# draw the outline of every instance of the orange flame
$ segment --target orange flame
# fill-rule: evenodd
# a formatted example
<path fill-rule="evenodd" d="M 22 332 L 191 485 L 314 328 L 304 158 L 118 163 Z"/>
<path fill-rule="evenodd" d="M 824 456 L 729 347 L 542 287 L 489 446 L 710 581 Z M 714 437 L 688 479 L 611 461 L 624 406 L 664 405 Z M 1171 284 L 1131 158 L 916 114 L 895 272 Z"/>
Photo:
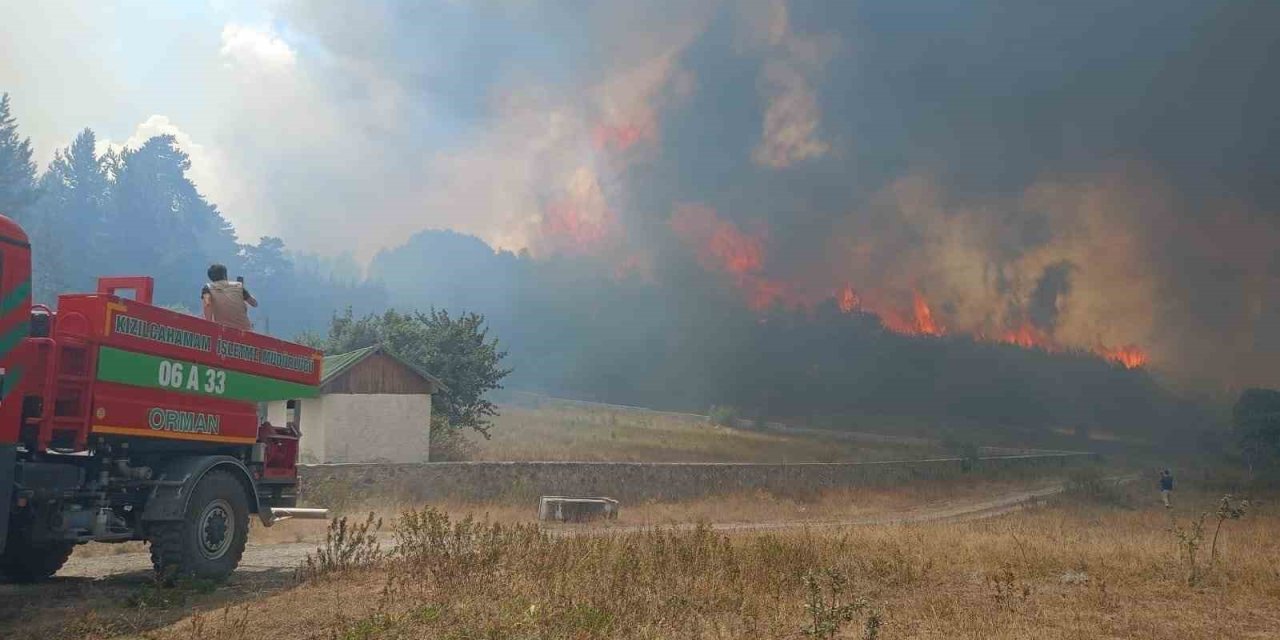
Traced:
<path fill-rule="evenodd" d="M 1026 349 L 1039 349 L 1050 352 L 1056 352 L 1061 349 L 1049 335 L 1029 322 L 1023 322 L 1018 327 L 1004 331 L 998 341 L 1003 343 L 1016 345 Z"/>
<path fill-rule="evenodd" d="M 726 272 L 739 277 L 760 271 L 763 263 L 763 238 L 744 233 L 732 222 L 721 219 L 712 208 L 695 205 L 686 205 L 676 209 L 669 223 L 674 232 L 683 240 L 698 249 L 697 258 L 704 268 Z"/>
<path fill-rule="evenodd" d="M 695 248 L 698 261 L 706 269 L 730 275 L 749 309 L 763 311 L 780 304 L 811 309 L 822 296 L 791 283 L 763 275 L 766 235 L 744 232 L 733 222 L 720 218 L 713 208 L 697 205 L 685 205 L 676 209 L 669 221 L 670 227 L 680 239 Z M 935 314 L 927 299 L 918 289 L 912 289 L 911 307 L 884 301 L 894 296 L 873 290 L 865 296 L 858 293 L 850 283 L 833 293 L 836 306 L 845 315 L 860 310 L 876 314 L 885 330 L 904 335 L 937 337 L 947 335 L 948 329 Z M 1050 333 L 1025 320 L 992 338 L 981 334 L 970 334 L 975 340 L 996 342 L 1053 353 L 1068 351 L 1067 347 L 1056 341 Z M 1136 344 L 1114 348 L 1100 345 L 1090 350 L 1096 355 L 1128 369 L 1145 367 L 1149 356 Z"/>
<path fill-rule="evenodd" d="M 1144 350 L 1135 345 L 1131 344 L 1115 348 L 1110 348 L 1102 346 L 1095 349 L 1095 353 L 1112 362 L 1120 365 L 1127 369 L 1131 369 L 1144 367 L 1148 361 L 1148 357 Z"/>
<path fill-rule="evenodd" d="M 677 208 L 669 222 L 670 227 L 680 239 L 695 248 L 698 261 L 706 269 L 730 275 L 743 296 L 748 307 L 756 311 L 764 311 L 778 304 L 790 306 L 808 306 L 813 302 L 788 283 L 762 275 L 765 255 L 765 237 L 763 233 L 754 234 L 743 231 L 731 221 L 720 218 L 713 209 L 699 205 L 684 205 Z"/>
<path fill-rule="evenodd" d="M 945 335 L 946 331 L 942 325 L 934 319 L 932 311 L 923 295 L 917 290 L 912 289 L 912 307 L 908 311 L 899 307 L 874 305 L 869 309 L 879 317 L 883 326 L 890 331 L 904 335 L 927 336 L 940 336 Z"/>
<path fill-rule="evenodd" d="M 861 304 L 860 298 L 850 285 L 846 284 L 837 294 L 837 305 L 841 312 L 846 314 L 851 313 L 856 309 L 860 308 Z"/>
<path fill-rule="evenodd" d="M 917 291 L 913 291 L 913 307 L 915 318 L 915 326 L 918 333 L 922 335 L 940 336 L 945 333 L 945 329 L 935 321 L 931 310 L 923 296 Z"/>
<path fill-rule="evenodd" d="M 569 201 L 550 203 L 545 209 L 540 229 L 542 236 L 553 242 L 557 249 L 571 253 L 590 253 L 601 245 L 608 234 L 608 219 L 590 216 L 580 207 Z"/>

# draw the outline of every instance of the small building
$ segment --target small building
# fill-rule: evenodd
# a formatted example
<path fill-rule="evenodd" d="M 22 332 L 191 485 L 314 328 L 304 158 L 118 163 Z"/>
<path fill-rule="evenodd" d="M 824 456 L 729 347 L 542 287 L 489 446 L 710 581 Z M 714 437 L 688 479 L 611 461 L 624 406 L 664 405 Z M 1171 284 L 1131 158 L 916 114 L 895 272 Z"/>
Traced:
<path fill-rule="evenodd" d="M 351 352 L 324 357 L 319 396 L 290 402 L 300 402 L 298 418 L 301 424 L 300 461 L 306 463 L 361 462 L 426 462 L 429 458 L 430 440 L 429 436 L 433 394 L 444 388 L 438 379 L 388 352 L 380 346 L 371 346 Z M 288 411 L 287 402 L 275 402 L 268 405 L 267 418 L 274 424 L 285 424 Z"/>

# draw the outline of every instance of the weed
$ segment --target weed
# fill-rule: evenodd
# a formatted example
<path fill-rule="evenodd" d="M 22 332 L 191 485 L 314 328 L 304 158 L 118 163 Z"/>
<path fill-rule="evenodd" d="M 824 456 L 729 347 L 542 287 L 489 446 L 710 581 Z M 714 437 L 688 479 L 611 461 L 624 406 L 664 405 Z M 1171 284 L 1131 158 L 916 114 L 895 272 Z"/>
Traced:
<path fill-rule="evenodd" d="M 608 611 L 601 608 L 589 605 L 578 605 L 570 609 L 565 616 L 565 624 L 572 628 L 596 636 L 605 635 L 612 626 L 614 621 L 614 615 Z"/>
<path fill-rule="evenodd" d="M 1211 544 L 1210 571 L 1215 566 L 1218 555 L 1218 540 L 1223 524 L 1227 520 L 1240 520 L 1245 516 L 1251 506 L 1249 500 L 1239 500 L 1228 494 L 1222 497 L 1215 515 L 1217 520 Z"/>
<path fill-rule="evenodd" d="M 354 522 L 349 524 L 347 517 L 335 518 L 330 522 L 323 545 L 317 548 L 315 553 L 307 555 L 302 572 L 304 578 L 315 578 L 334 573 L 372 566 L 384 557 L 376 535 L 384 523 L 371 512 L 363 523 Z"/>
<path fill-rule="evenodd" d="M 411 613 L 411 617 L 416 621 L 422 623 L 430 623 L 434 622 L 442 617 L 444 613 L 444 609 L 436 605 L 423 605 Z"/>
<path fill-rule="evenodd" d="M 1018 581 L 1016 574 L 1011 566 L 1005 565 L 1000 570 L 988 575 L 988 581 L 992 588 L 993 598 L 998 605 L 1008 607 L 1019 601 L 1026 602 L 1032 594 L 1031 586 L 1027 583 Z"/>
<path fill-rule="evenodd" d="M 398 620 L 393 616 L 383 612 L 379 612 L 351 623 L 341 634 L 342 640 L 367 640 L 371 638 L 378 637 L 383 633 L 393 628 Z"/>
<path fill-rule="evenodd" d="M 1187 567 L 1187 585 L 1196 586 L 1204 576 L 1200 570 L 1199 553 L 1205 539 L 1205 522 L 1212 515 L 1217 519 L 1211 541 L 1211 555 L 1208 571 L 1212 570 L 1216 564 L 1218 553 L 1218 539 L 1226 520 L 1238 520 L 1244 517 L 1248 511 L 1251 503 L 1247 500 L 1239 500 L 1228 494 L 1220 499 L 1216 510 L 1212 512 L 1206 511 L 1189 521 L 1186 526 L 1181 525 L 1171 518 L 1169 530 L 1177 539 L 1181 548 L 1180 556 Z"/>
<path fill-rule="evenodd" d="M 191 595 L 212 593 L 218 585 L 212 580 L 183 577 L 169 584 L 159 579 L 147 583 L 139 587 L 127 596 L 123 604 L 127 608 L 145 610 L 163 610 L 184 606 Z"/>
<path fill-rule="evenodd" d="M 892 545 L 875 553 L 867 554 L 860 558 L 859 564 L 869 574 L 878 578 L 880 582 L 892 586 L 907 586 L 921 582 L 933 567 L 933 561 L 908 553 L 900 545 Z"/>
<path fill-rule="evenodd" d="M 848 586 L 848 579 L 842 572 L 829 568 L 820 571 L 806 573 L 803 579 L 806 592 L 806 601 L 805 608 L 809 621 L 801 630 L 802 634 L 808 637 L 823 639 L 834 638 L 845 626 L 871 607 L 863 597 L 850 601 L 846 599 L 845 592 Z M 869 638 L 877 638 L 882 621 L 878 613 L 872 611 L 864 625 L 865 635 Z"/>
<path fill-rule="evenodd" d="M 1190 520 L 1187 526 L 1180 525 L 1176 521 L 1172 521 L 1169 530 L 1177 539 L 1181 548 L 1181 556 L 1186 566 L 1187 572 L 1186 580 L 1188 585 L 1194 586 L 1199 580 L 1198 559 L 1198 554 L 1204 538 L 1204 523 L 1209 513 L 1205 512 Z"/>

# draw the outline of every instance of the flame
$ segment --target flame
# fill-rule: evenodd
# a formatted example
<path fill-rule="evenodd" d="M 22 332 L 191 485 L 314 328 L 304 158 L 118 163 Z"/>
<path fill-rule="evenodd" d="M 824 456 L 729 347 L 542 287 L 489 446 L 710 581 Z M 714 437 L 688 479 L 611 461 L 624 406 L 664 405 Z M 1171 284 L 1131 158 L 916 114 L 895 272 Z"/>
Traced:
<path fill-rule="evenodd" d="M 720 218 L 712 208 L 696 205 L 687 205 L 677 208 L 670 220 L 670 226 L 677 236 L 697 249 L 697 259 L 706 269 L 721 271 L 740 277 L 759 272 L 763 266 L 764 244 L 763 238 L 743 232 L 734 223 Z"/>
<path fill-rule="evenodd" d="M 913 289 L 912 294 L 912 304 L 910 309 L 875 303 L 868 305 L 868 309 L 880 318 L 882 325 L 890 331 L 904 335 L 925 336 L 941 336 L 946 334 L 946 329 L 934 318 L 932 310 L 923 295 L 917 290 Z"/>
<path fill-rule="evenodd" d="M 999 342 L 1016 345 L 1026 349 L 1039 349 L 1050 352 L 1056 352 L 1061 350 L 1058 344 L 1045 332 L 1029 322 L 1024 321 L 1014 328 L 1005 330 L 998 339 Z"/>
<path fill-rule="evenodd" d="M 940 336 L 944 334 L 945 330 L 934 320 L 932 312 L 925 299 L 918 290 L 913 290 L 913 307 L 917 332 L 922 335 Z"/>
<path fill-rule="evenodd" d="M 1094 350 L 1096 354 L 1127 369 L 1143 368 L 1148 362 L 1148 357 L 1144 350 L 1136 345 L 1131 344 L 1111 349 L 1102 345 Z"/>
<path fill-rule="evenodd" d="M 764 272 L 767 235 L 763 233 L 747 233 L 732 222 L 721 218 L 714 209 L 699 205 L 684 205 L 676 209 L 669 221 L 669 226 L 680 239 L 695 249 L 698 262 L 707 270 L 727 274 L 743 296 L 746 306 L 759 313 L 778 305 L 812 308 L 824 295 L 810 296 L 814 291 L 793 283 L 769 277 Z M 905 306 L 890 292 L 873 290 L 864 296 L 847 283 L 833 294 L 837 308 L 844 314 L 865 311 L 876 315 L 886 330 L 903 335 L 939 337 L 948 334 L 948 330 L 919 289 L 911 289 L 911 305 Z M 993 338 L 980 333 L 967 333 L 975 340 L 1008 344 L 1027 349 L 1037 349 L 1050 353 L 1060 353 L 1069 350 L 1047 331 L 1024 319 L 1014 326 L 1007 328 Z M 1131 344 L 1115 348 L 1099 345 L 1089 350 L 1096 355 L 1128 369 L 1145 367 L 1149 357 L 1140 347 Z"/>
<path fill-rule="evenodd" d="M 1000 336 L 999 342 L 1016 345 L 1028 349 L 1038 349 L 1051 353 L 1068 352 L 1068 348 L 1059 343 L 1049 334 L 1030 323 L 1025 321 L 1017 327 L 1007 330 Z M 1097 356 L 1128 369 L 1143 368 L 1148 362 L 1148 356 L 1145 351 L 1136 345 L 1131 344 L 1114 348 L 1099 344 L 1088 351 Z"/>
<path fill-rule="evenodd" d="M 594 169 L 588 166 L 581 166 L 567 175 L 561 189 L 543 207 L 540 225 L 540 249 L 548 252 L 575 255 L 604 255 L 607 250 L 617 250 L 620 229 L 617 218 L 603 190 L 599 176 Z"/>
<path fill-rule="evenodd" d="M 545 208 L 540 230 L 543 237 L 552 240 L 557 249 L 570 253 L 591 253 L 603 243 L 608 233 L 608 218 L 590 215 L 581 207 L 570 201 L 553 202 Z"/>
<path fill-rule="evenodd" d="M 801 289 L 782 280 L 766 277 L 764 273 L 766 234 L 745 232 L 731 221 L 723 219 L 711 208 L 699 205 L 683 205 L 676 209 L 669 222 L 670 227 L 681 240 L 695 249 L 698 261 L 705 269 L 729 275 L 737 288 L 741 292 L 748 307 L 755 311 L 764 311 L 777 305 L 809 307 L 818 299 L 804 295 Z"/>
<path fill-rule="evenodd" d="M 846 284 L 837 294 L 836 298 L 838 307 L 842 313 L 848 314 L 861 307 L 861 300 L 850 284 Z"/>
<path fill-rule="evenodd" d="M 595 126 L 592 137 L 594 145 L 597 149 L 606 149 L 618 152 L 625 151 L 643 139 L 652 138 L 653 132 L 650 128 L 635 124 L 605 125 Z"/>

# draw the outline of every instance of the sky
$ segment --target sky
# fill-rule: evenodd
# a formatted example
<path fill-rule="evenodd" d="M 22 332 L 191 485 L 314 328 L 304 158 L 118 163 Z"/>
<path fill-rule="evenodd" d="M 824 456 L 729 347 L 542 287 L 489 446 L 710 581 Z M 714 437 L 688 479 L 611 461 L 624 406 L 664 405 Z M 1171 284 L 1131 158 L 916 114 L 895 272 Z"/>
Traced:
<path fill-rule="evenodd" d="M 21 1 L 0 0 L 0 84 L 43 164 L 82 127 L 93 127 L 105 146 L 134 146 L 152 134 L 172 133 L 192 158 L 191 177 L 248 241 L 277 234 L 294 250 L 331 255 L 351 251 L 361 262 L 427 228 L 453 229 L 505 249 L 600 257 L 611 270 L 645 272 L 679 252 L 695 252 L 730 285 L 773 301 L 828 296 L 844 286 L 887 311 L 924 298 L 950 326 L 985 335 L 1027 323 L 1072 346 L 1141 345 L 1158 362 L 1207 367 L 1217 377 L 1243 367 L 1259 380 L 1280 348 L 1280 181 L 1280 34 L 1280 3 L 1266 1 L 1134 0 L 1076 3 L 994 0 L 658 0 L 617 2 L 508 0 Z"/>
<path fill-rule="evenodd" d="M 676 24 L 684 16 L 706 21 L 682 2 L 665 2 L 680 15 L 629 23 L 628 13 L 651 14 L 647 7 L 601 13 L 585 3 L 562 3 L 553 10 L 522 2 L 323 2 L 207 0 L 155 3 L 121 0 L 28 2 L 3 0 L 5 20 L 0 23 L 0 89 L 11 93 L 23 133 L 32 138 L 41 167 L 84 126 L 95 130 L 104 147 L 135 146 L 153 134 L 173 134 L 192 159 L 192 179 L 236 227 L 243 241 L 267 234 L 286 237 L 293 249 L 332 255 L 352 249 L 361 260 L 423 228 L 456 228 L 508 249 L 529 246 L 528 229 L 540 223 L 528 189 L 511 184 L 481 203 L 473 195 L 496 170 L 506 183 L 527 183 L 533 159 L 552 152 L 575 170 L 591 162 L 589 145 L 567 140 L 584 132 L 584 105 L 625 115 L 654 88 L 631 85 L 661 82 L 667 58 L 698 28 Z M 578 18 L 590 20 L 619 36 L 578 32 Z M 608 65 L 591 61 L 601 45 L 611 48 Z M 606 78 L 620 64 L 641 78 Z M 584 98 L 588 82 L 615 83 L 594 88 L 600 95 Z M 633 26 L 647 32 L 625 34 Z"/>

